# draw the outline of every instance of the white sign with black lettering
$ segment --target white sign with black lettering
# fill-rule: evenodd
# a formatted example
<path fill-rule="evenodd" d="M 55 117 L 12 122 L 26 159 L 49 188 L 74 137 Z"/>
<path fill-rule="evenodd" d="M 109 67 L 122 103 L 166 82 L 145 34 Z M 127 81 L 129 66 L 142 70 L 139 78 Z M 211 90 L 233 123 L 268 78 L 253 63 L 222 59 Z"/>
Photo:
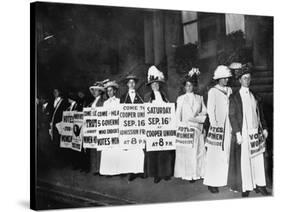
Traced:
<path fill-rule="evenodd" d="M 119 137 L 119 107 L 117 106 L 113 108 L 111 107 L 96 107 L 97 113 L 96 112 L 97 118 L 97 141 L 98 143 L 97 150 L 102 150 L 110 148 L 120 148 Z"/>
<path fill-rule="evenodd" d="M 83 108 L 83 115 L 84 113 L 83 122 L 83 148 L 97 148 L 97 121 L 96 110 L 92 108 L 88 107 L 89 108 Z"/>
<path fill-rule="evenodd" d="M 175 107 L 175 103 L 145 103 L 145 115 L 146 137 L 146 151 L 158 151 L 173 150 L 175 149 L 176 131 Z"/>
<path fill-rule="evenodd" d="M 120 145 L 122 149 L 135 149 L 139 148 L 143 149 L 145 146 L 145 108 L 143 104 L 121 104 L 120 106 L 119 123 L 119 135 Z"/>

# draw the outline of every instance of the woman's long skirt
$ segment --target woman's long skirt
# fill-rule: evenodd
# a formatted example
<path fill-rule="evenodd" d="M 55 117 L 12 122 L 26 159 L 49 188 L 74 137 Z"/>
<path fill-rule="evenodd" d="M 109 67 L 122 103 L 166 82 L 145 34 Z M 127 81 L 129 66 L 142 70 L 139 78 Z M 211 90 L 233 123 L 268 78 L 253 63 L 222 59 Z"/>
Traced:
<path fill-rule="evenodd" d="M 194 138 L 194 145 L 191 149 L 191 147 L 177 146 L 176 148 L 175 165 L 174 176 L 178 178 L 181 178 L 187 180 L 196 180 L 204 177 L 204 172 L 205 151 L 204 140 L 204 136 L 200 132 L 196 132 L 196 134 Z"/>
<path fill-rule="evenodd" d="M 136 174 L 137 173 L 143 173 L 144 167 L 144 153 L 142 149 L 134 149 L 126 150 L 114 149 L 111 149 L 107 150 L 103 150 L 101 153 L 100 174 L 105 175 L 114 175 L 132 173 Z"/>
<path fill-rule="evenodd" d="M 161 178 L 170 177 L 174 175 L 174 170 L 175 154 L 175 150 L 170 150 L 166 151 L 156 151 L 146 152 L 145 155 L 145 170 L 144 175 L 150 177 L 159 177 Z"/>

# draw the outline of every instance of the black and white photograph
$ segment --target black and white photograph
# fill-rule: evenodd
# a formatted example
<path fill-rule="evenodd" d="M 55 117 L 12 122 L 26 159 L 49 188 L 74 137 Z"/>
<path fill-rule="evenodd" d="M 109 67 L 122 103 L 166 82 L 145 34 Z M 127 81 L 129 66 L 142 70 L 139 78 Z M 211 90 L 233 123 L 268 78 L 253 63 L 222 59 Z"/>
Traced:
<path fill-rule="evenodd" d="M 215 200 L 261 198 L 273 198 L 275 189 L 274 166 L 273 112 L 274 86 L 274 17 L 269 15 L 230 13 L 220 13 L 213 11 L 196 11 L 188 9 L 188 3 L 183 10 L 65 3 L 59 2 L 30 2 L 30 114 L 31 136 L 30 147 L 30 209 L 38 210 L 111 206 L 121 206 L 160 203 L 190 202 L 199 201 L 203 204 L 208 204 L 207 200 Z"/>

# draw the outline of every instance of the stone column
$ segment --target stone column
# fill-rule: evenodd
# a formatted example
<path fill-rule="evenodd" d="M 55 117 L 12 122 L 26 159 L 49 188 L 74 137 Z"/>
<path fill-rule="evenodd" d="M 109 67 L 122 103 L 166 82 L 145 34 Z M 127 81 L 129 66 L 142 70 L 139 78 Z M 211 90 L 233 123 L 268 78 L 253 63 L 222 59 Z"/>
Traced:
<path fill-rule="evenodd" d="M 154 64 L 154 53 L 153 36 L 153 13 L 151 12 L 145 12 L 144 15 L 144 35 L 145 53 L 145 63 L 148 64 Z"/>
<path fill-rule="evenodd" d="M 154 64 L 157 65 L 161 63 L 165 57 L 165 43 L 164 24 L 164 16 L 163 11 L 154 11 L 153 14 L 153 37 L 154 55 Z"/>

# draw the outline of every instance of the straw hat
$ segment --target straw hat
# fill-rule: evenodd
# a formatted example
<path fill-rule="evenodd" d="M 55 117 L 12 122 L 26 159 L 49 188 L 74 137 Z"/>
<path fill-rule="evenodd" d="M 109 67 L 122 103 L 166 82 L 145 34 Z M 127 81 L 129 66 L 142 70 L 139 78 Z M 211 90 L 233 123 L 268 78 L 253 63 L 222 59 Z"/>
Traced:
<path fill-rule="evenodd" d="M 245 64 L 244 63 L 240 69 L 235 69 L 235 75 L 236 79 L 238 79 L 244 75 L 252 72 L 252 65 L 249 63 Z"/>
<path fill-rule="evenodd" d="M 126 83 L 131 79 L 132 79 L 137 83 L 139 80 L 137 76 L 133 74 L 129 74 L 125 77 L 124 82 Z"/>
<path fill-rule="evenodd" d="M 229 68 L 233 70 L 237 69 L 241 69 L 242 68 L 242 64 L 238 62 L 234 62 L 230 64 L 229 67 Z"/>
<path fill-rule="evenodd" d="M 120 88 L 119 87 L 119 86 L 116 81 L 109 81 L 104 85 L 106 90 L 108 87 L 114 87 L 116 89 Z"/>
<path fill-rule="evenodd" d="M 103 82 L 95 82 L 91 87 L 90 85 L 89 90 L 92 91 L 95 89 L 99 90 L 103 92 L 105 92 L 105 90 Z"/>

